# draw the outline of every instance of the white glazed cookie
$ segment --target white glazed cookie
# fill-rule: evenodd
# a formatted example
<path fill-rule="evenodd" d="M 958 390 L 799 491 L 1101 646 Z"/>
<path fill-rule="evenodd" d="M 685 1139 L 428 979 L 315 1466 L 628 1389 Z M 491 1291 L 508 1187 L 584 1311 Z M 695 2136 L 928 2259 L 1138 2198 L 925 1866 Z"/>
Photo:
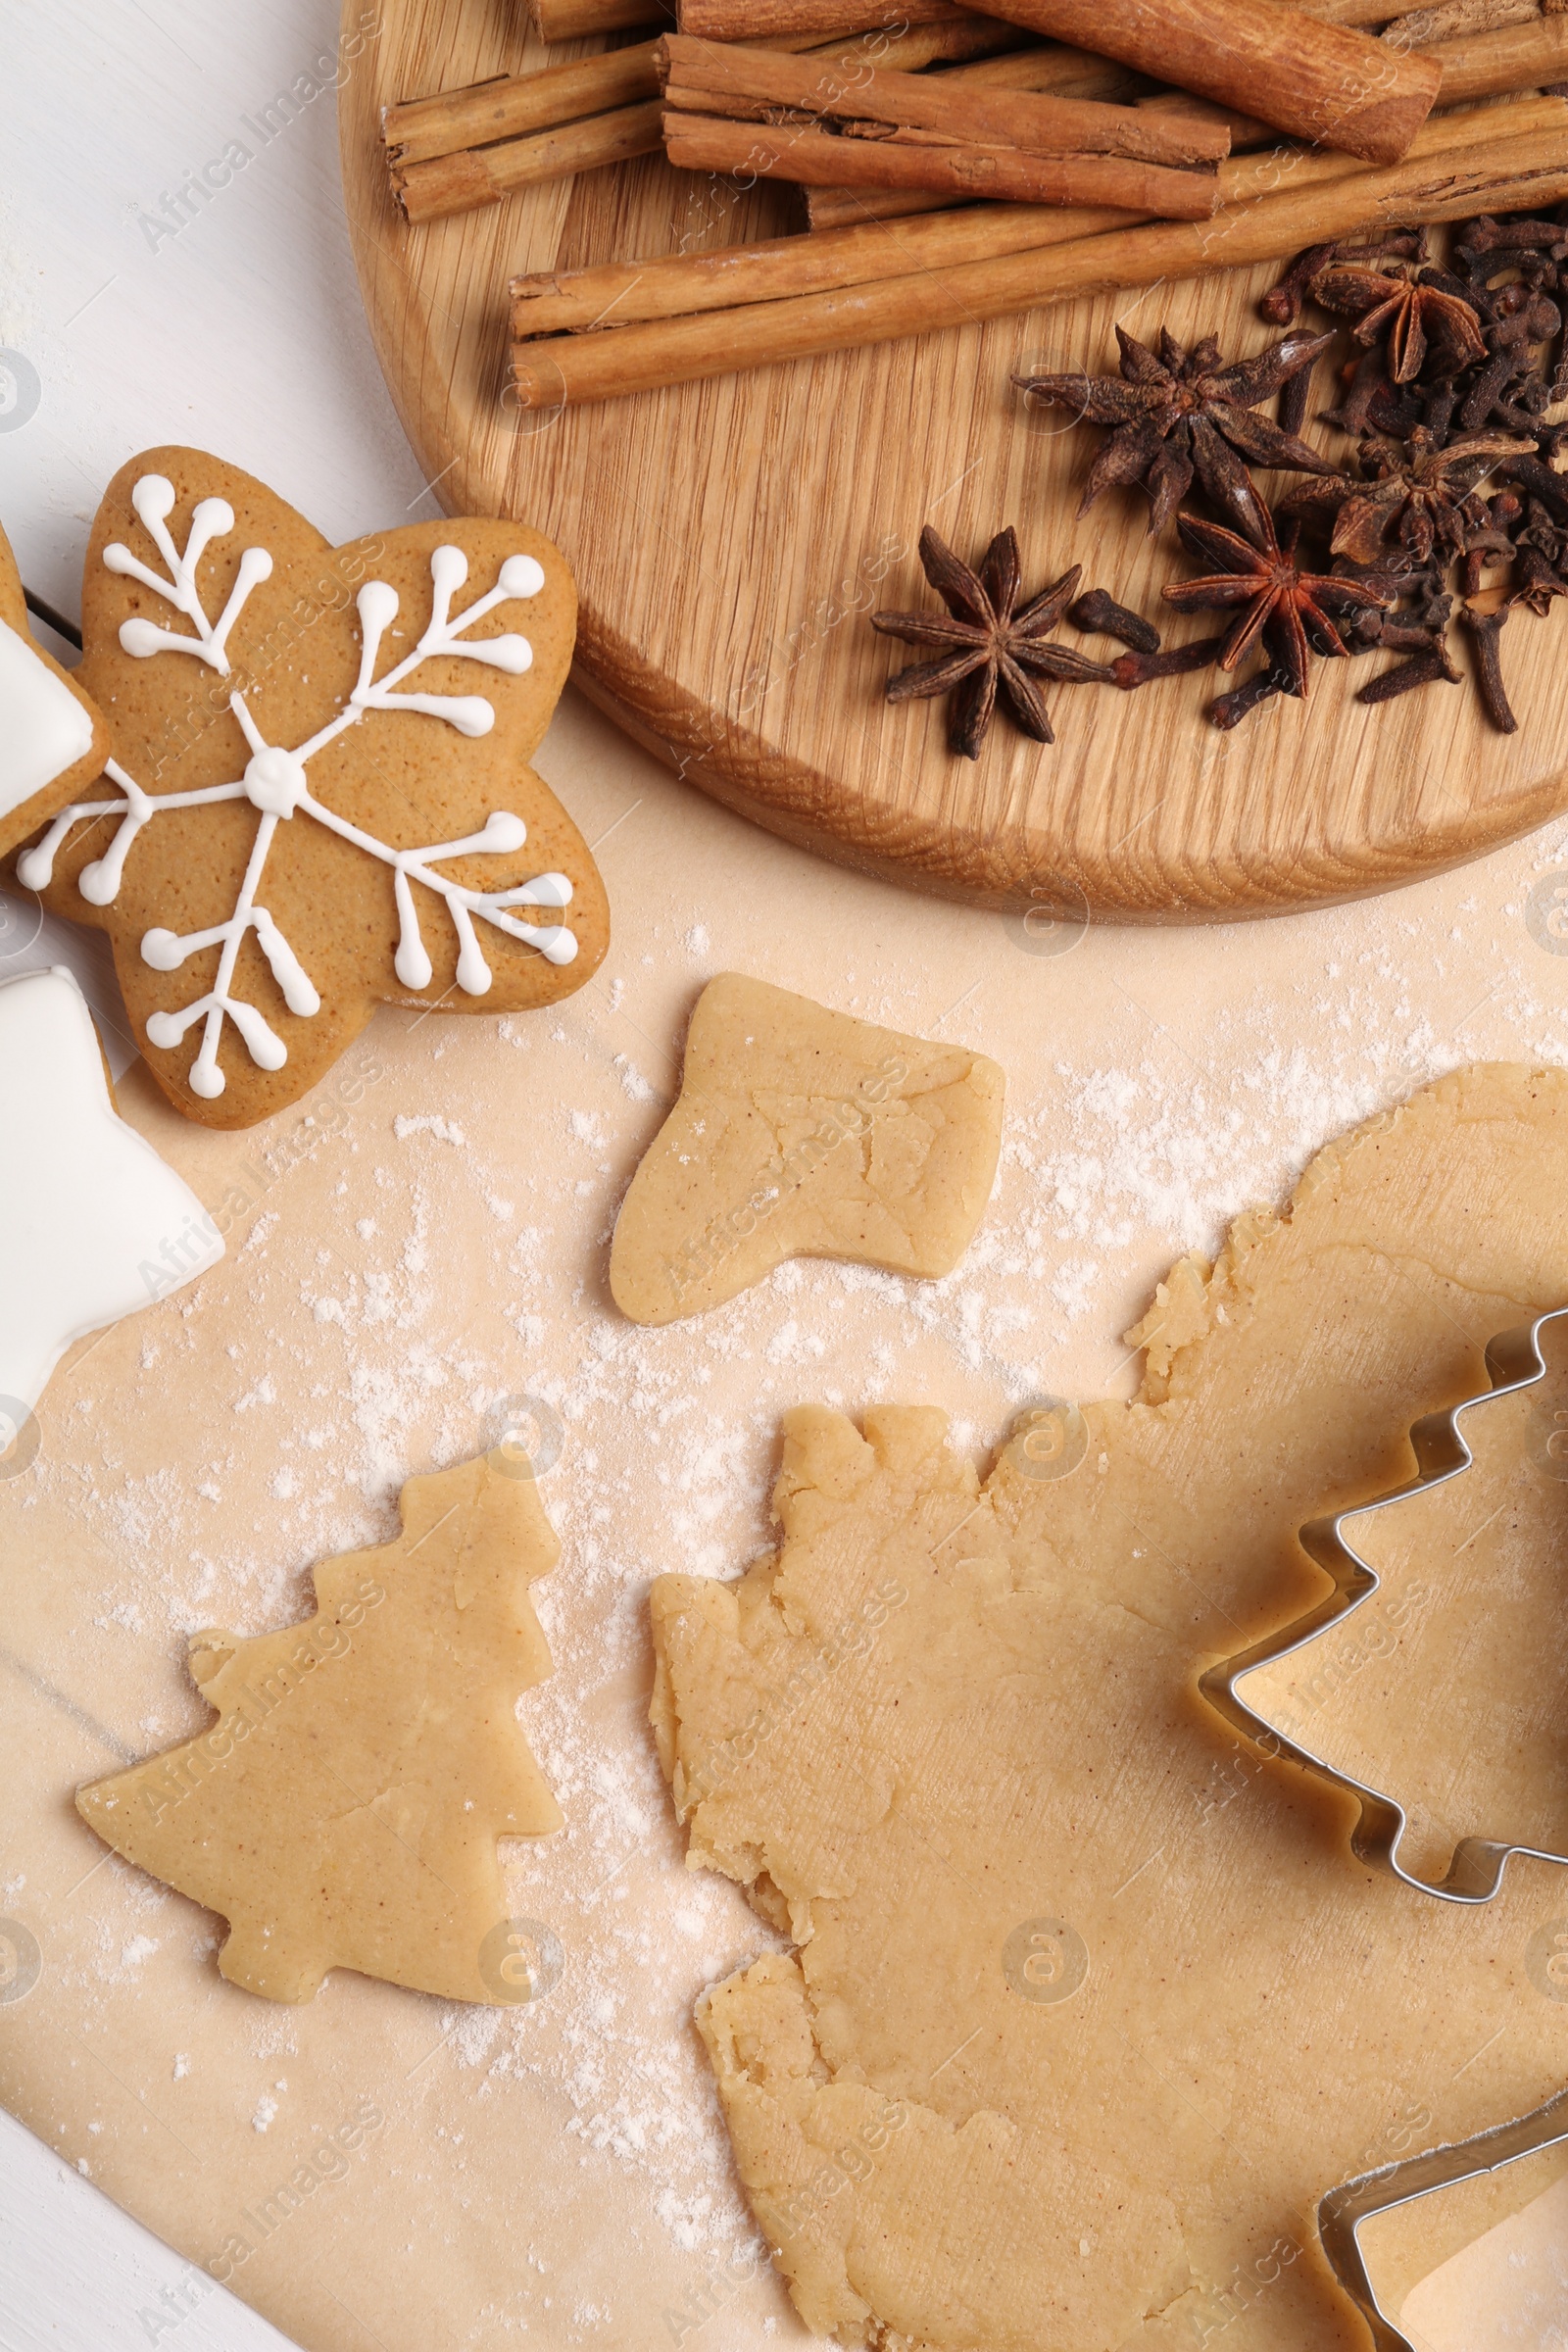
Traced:
<path fill-rule="evenodd" d="M 35 1405 L 57 1361 L 74 1342 L 181 1288 L 223 1255 L 221 1237 L 190 1189 L 116 1112 L 91 1016 L 74 978 L 57 967 L 0 983 L 0 1095 L 8 1107 L 0 1122 L 0 1410 L 13 1425 Z"/>
<path fill-rule="evenodd" d="M 111 749 L 102 714 L 71 675 L 38 646 L 29 628 L 23 586 L 9 544 L 0 532 L 0 858 L 7 855 L 101 772 Z"/>

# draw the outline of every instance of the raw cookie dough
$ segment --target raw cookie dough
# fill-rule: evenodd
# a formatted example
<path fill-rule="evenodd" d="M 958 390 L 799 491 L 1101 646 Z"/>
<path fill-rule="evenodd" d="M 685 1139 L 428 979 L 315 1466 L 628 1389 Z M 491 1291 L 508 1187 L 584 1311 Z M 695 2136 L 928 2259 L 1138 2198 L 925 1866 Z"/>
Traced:
<path fill-rule="evenodd" d="M 401 1495 L 403 1533 L 392 1544 L 329 1559 L 316 1569 L 318 1611 L 312 1619 L 252 1640 L 211 1631 L 191 1640 L 189 1669 L 219 1720 L 191 1741 L 77 1791 L 77 1810 L 116 1850 L 230 1921 L 219 1967 L 231 1982 L 279 2001 L 309 2001 L 334 1965 L 456 2000 L 512 2003 L 531 1996 L 530 1963 L 508 1919 L 495 1839 L 552 1832 L 562 1820 L 513 1713 L 518 1692 L 548 1676 L 551 1659 L 525 1588 L 554 1565 L 559 1549 L 531 1478 L 510 1476 L 483 1457 L 406 1483 Z"/>
<path fill-rule="evenodd" d="M 876 1408 L 858 1431 L 825 1407 L 791 1413 L 776 1499 L 783 1545 L 735 1585 L 667 1576 L 654 1586 L 657 1736 L 697 1864 L 734 1876 L 798 1944 L 719 1985 L 701 2018 L 746 2187 L 808 2326 L 846 2341 L 987 2352 L 1174 2352 L 1225 2332 L 1237 2352 L 1363 2352 L 1364 2336 L 1315 2244 L 1312 2211 L 1327 2186 L 1413 2149 L 1458 2138 L 1538 2105 L 1568 2077 L 1568 2009 L 1532 1985 L 1529 1951 L 1565 1906 L 1562 1871 L 1515 1863 L 1503 1897 L 1477 1912 L 1424 1898 L 1352 1858 L 1348 1800 L 1235 1740 L 1194 1688 L 1203 1667 L 1288 1621 L 1327 1588 L 1295 1540 L 1309 1514 L 1384 1491 L 1410 1471 L 1409 1420 L 1479 1387 L 1487 1337 L 1568 1296 L 1568 1075 L 1494 1065 L 1454 1075 L 1318 1154 L 1287 1213 L 1242 1217 L 1214 1268 L 1184 1260 L 1133 1339 L 1149 1350 L 1140 1400 L 1086 1407 L 1087 1450 L 1006 1448 L 982 1486 L 934 1410 Z M 1395 1731 L 1429 1717 L 1425 1690 L 1389 1690 Z"/>
<path fill-rule="evenodd" d="M 950 1272 L 967 1248 L 989 1200 L 1000 1147 L 1004 1077 L 998 1064 L 963 1048 L 937 1045 L 826 1009 L 808 999 L 731 972 L 707 986 L 692 1016 L 679 1100 L 635 1173 L 615 1228 L 609 1280 L 616 1302 L 633 1321 L 661 1325 L 734 1298 L 792 1255 L 829 1256 L 932 1278 Z"/>

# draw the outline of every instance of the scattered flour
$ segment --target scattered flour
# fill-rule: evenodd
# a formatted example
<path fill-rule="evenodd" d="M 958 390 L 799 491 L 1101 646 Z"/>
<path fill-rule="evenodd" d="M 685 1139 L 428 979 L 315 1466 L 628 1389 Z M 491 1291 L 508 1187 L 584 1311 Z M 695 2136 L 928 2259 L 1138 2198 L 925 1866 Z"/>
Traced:
<path fill-rule="evenodd" d="M 1396 899 L 1378 926 L 1323 919 L 1287 990 L 1261 983 L 1191 1011 L 1111 995 L 1091 938 L 1058 985 L 1103 991 L 1107 1009 L 1095 1059 L 1043 1043 L 1036 1067 L 1012 1071 L 997 1197 L 973 1248 L 953 1275 L 932 1284 L 818 1261 L 791 1264 L 704 1323 L 653 1332 L 620 1321 L 604 1293 L 604 1247 L 661 1092 L 642 1072 L 636 972 L 573 1000 L 569 1026 L 507 1022 L 503 1042 L 535 1056 L 504 1122 L 472 1072 L 495 1094 L 495 1057 L 444 1048 L 456 1118 L 376 1108 L 350 1132 L 352 1199 L 323 1250 L 293 1236 L 284 1193 L 234 1246 L 248 1317 L 230 1359 L 212 1349 L 214 1415 L 202 1455 L 142 1475 L 119 1456 L 113 1420 L 89 1402 L 94 1478 L 82 1487 L 62 1445 L 36 1472 L 71 1497 L 106 1567 L 97 1607 L 135 1601 L 113 1638 L 150 1659 L 125 1716 L 157 1703 L 161 1744 L 205 1721 L 200 1699 L 171 1672 L 188 1633 L 214 1621 L 256 1632 L 305 1612 L 314 1560 L 391 1536 L 397 1488 L 409 1472 L 473 1452 L 502 1401 L 533 1396 L 559 1420 L 563 1445 L 540 1485 L 564 1559 L 533 1592 L 556 1672 L 519 1701 L 518 1718 L 566 1817 L 559 1838 L 502 1850 L 514 1913 L 550 1924 L 564 1947 L 560 1985 L 518 2010 L 428 2005 L 429 2048 L 407 2092 L 416 2126 L 458 2146 L 470 2105 L 549 2095 L 574 2161 L 623 2173 L 648 2231 L 702 2272 L 753 2234 L 691 2012 L 702 1987 L 778 1942 L 725 1881 L 690 1873 L 646 1725 L 648 1583 L 663 1570 L 731 1577 L 766 1549 L 780 1413 L 805 1396 L 941 1402 L 955 1415 L 955 1440 L 983 1458 L 1029 1396 L 1127 1390 L 1137 1373 L 1117 1342 L 1175 1254 L 1213 1251 L 1240 1209 L 1284 1199 L 1304 1162 L 1334 1135 L 1487 1049 L 1568 1063 L 1568 1019 L 1552 993 L 1564 966 L 1541 971 L 1466 914 L 1408 939 Z M 189 1936 L 192 1909 L 115 1863 L 92 1882 L 97 1909 L 69 1965 L 106 2000 L 160 1949 L 145 1924 Z M 1474 965 L 1477 1023 L 1442 1033 L 1422 1014 L 1421 963 Z M 882 975 L 823 992 L 863 1016 L 915 1028 L 919 989 Z M 429 1070 L 392 1032 L 393 1085 L 424 1091 Z M 984 1045 L 984 995 L 941 1032 Z M 596 2329 L 581 2280 L 563 2331 Z M 423 1135 L 453 1152 L 388 1153 L 386 1129 L 401 1143 Z M 254 2009 L 251 2046 L 296 2030 Z M 254 2107 L 258 2132 L 278 2116 L 278 2082 Z M 157 1327 L 165 1348 L 189 1345 L 168 1315 Z M 709 955 L 707 929 L 692 926 L 686 953 Z"/>

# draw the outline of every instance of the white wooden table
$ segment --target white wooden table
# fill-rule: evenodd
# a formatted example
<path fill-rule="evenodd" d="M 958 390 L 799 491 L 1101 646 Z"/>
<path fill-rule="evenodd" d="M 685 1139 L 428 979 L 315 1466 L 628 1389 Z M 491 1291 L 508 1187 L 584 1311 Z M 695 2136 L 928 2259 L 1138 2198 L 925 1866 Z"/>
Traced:
<path fill-rule="evenodd" d="M 0 514 L 27 587 L 74 618 L 86 532 L 105 482 L 130 453 L 161 441 L 182 440 L 217 450 L 279 488 L 334 539 L 437 513 L 386 396 L 368 340 L 342 218 L 333 93 L 326 89 L 264 145 L 254 126 L 278 90 L 334 72 L 335 0 L 0 0 L 0 131 L 7 159 L 0 200 Z M 0 2111 L 0 2352 L 114 2352 L 163 2338 L 162 2321 L 177 2317 L 180 2352 L 260 2352 L 284 2340 L 222 2289 L 182 2318 L 178 2294 L 189 2268 Z M 168 226 L 164 200 L 234 139 L 253 149 L 252 160 L 176 230 Z M 70 936 L 64 928 L 38 948 L 59 958 Z"/>

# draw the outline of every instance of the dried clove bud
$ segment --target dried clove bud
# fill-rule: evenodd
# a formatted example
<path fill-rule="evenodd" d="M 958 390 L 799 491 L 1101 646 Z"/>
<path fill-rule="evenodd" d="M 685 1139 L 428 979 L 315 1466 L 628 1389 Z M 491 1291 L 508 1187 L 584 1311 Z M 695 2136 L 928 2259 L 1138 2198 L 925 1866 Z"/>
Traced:
<path fill-rule="evenodd" d="M 1482 612 L 1470 606 L 1461 607 L 1461 617 L 1474 640 L 1477 665 L 1477 682 L 1483 704 L 1493 724 L 1500 733 L 1511 734 L 1517 730 L 1517 721 L 1509 703 L 1501 671 L 1499 642 L 1502 629 L 1510 615 L 1511 608 L 1505 605 L 1493 613 Z"/>
<path fill-rule="evenodd" d="M 1298 256 L 1279 282 L 1260 299 L 1258 308 L 1262 317 L 1271 323 L 1284 327 L 1296 324 L 1312 278 L 1326 266 L 1336 259 L 1339 249 L 1337 242 L 1327 242 L 1310 247 Z"/>
<path fill-rule="evenodd" d="M 1390 701 L 1423 685 L 1439 682 L 1458 683 L 1459 675 L 1441 640 L 1426 651 L 1418 654 L 1384 672 L 1360 689 L 1357 699 L 1364 704 L 1375 705 Z"/>
<path fill-rule="evenodd" d="M 1160 632 L 1151 622 L 1127 609 L 1102 590 L 1093 590 L 1078 598 L 1068 609 L 1068 616 L 1075 626 L 1086 633 L 1109 635 L 1138 652 L 1151 655 L 1158 652 L 1161 644 Z"/>
<path fill-rule="evenodd" d="M 1226 641 L 1223 636 L 1215 635 L 1151 654 L 1131 652 L 1120 657 L 1110 665 L 1112 680 L 1121 688 L 1131 690 L 1157 679 L 1206 668 L 1216 662 Z"/>
<path fill-rule="evenodd" d="M 1292 691 L 1290 679 L 1284 671 L 1271 666 L 1256 673 L 1235 689 L 1217 698 L 1209 707 L 1208 715 L 1212 723 L 1223 731 L 1229 731 L 1255 708 L 1276 695 Z"/>

